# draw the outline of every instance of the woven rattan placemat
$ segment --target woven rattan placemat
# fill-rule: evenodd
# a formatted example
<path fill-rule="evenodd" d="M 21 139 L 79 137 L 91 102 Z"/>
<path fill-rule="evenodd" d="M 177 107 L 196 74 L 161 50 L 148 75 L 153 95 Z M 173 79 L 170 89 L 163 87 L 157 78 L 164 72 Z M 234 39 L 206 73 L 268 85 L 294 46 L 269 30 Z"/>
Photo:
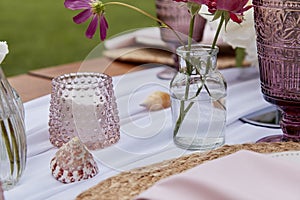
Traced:
<path fill-rule="evenodd" d="M 269 153 L 293 150 L 300 150 L 300 143 L 288 142 L 282 142 L 278 143 L 263 143 L 249 144 L 231 145 L 227 145 L 212 151 L 201 153 L 195 153 L 174 159 L 165 161 L 140 168 L 135 169 L 125 172 L 119 174 L 103 181 L 77 196 L 76 200 L 127 200 L 132 199 L 139 194 L 147 189 L 158 181 L 169 176 L 180 173 L 204 162 L 225 156 L 241 150 L 249 150 L 261 153 Z"/>

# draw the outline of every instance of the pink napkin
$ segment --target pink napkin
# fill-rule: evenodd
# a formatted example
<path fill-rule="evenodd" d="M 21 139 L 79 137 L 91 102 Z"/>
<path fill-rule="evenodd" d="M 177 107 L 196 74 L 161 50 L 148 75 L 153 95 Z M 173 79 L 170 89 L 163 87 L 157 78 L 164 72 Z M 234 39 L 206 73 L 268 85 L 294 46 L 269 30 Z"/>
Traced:
<path fill-rule="evenodd" d="M 225 157 L 204 163 L 183 173 L 162 180 L 138 196 L 135 200 L 266 200 L 270 199 L 275 200 L 300 200 L 300 166 L 298 163 L 269 157 L 265 155 L 243 150 Z"/>

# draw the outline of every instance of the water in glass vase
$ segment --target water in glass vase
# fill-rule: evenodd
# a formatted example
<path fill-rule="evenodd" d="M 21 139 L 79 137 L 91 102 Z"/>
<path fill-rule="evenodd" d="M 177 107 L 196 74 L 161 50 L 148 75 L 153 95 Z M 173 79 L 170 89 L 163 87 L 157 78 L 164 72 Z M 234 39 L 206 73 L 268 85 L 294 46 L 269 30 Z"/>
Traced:
<path fill-rule="evenodd" d="M 1 135 L 0 144 L 0 159 L 1 157 L 0 164 L 0 181 L 2 182 L 2 186 L 4 190 L 8 190 L 15 186 L 19 180 L 22 174 L 25 167 L 26 159 L 26 144 L 25 133 L 22 125 L 16 119 L 21 116 L 16 116 L 16 114 L 11 114 L 10 116 L 4 119 L 0 119 L 0 131 Z"/>
<path fill-rule="evenodd" d="M 183 101 L 186 109 L 190 105 L 192 105 L 182 120 L 177 132 L 176 134 L 174 130 L 174 141 L 176 145 L 182 148 L 192 150 L 206 150 L 213 149 L 220 146 L 224 144 L 225 140 L 224 135 L 226 120 L 226 114 L 225 97 L 220 95 L 215 95 L 219 97 L 216 99 L 210 97 L 209 95 L 202 94 L 197 98 L 192 100 L 188 100 L 182 101 L 174 96 L 171 97 L 172 105 L 173 124 L 176 126 L 176 122 L 178 119 L 180 112 L 180 106 Z"/>

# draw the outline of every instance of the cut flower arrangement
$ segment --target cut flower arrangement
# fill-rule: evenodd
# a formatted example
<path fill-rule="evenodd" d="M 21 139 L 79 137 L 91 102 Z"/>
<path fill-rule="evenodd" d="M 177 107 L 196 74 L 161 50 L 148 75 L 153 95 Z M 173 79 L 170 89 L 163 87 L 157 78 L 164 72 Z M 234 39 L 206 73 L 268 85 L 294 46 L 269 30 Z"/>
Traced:
<path fill-rule="evenodd" d="M 191 17 L 187 44 L 184 43 L 174 29 L 170 26 L 156 17 L 151 15 L 145 11 L 126 3 L 111 1 L 106 2 L 97 0 L 65 0 L 65 7 L 72 10 L 83 10 L 73 18 L 74 22 L 78 24 L 85 22 L 91 17 L 91 21 L 85 33 L 86 37 L 92 38 L 95 34 L 99 26 L 100 32 L 100 38 L 103 42 L 106 38 L 109 25 L 105 17 L 105 8 L 112 5 L 117 5 L 126 7 L 136 11 L 158 22 L 160 27 L 171 29 L 182 45 L 176 52 L 180 59 L 179 66 L 179 71 L 170 84 L 170 92 L 172 101 L 171 105 L 174 125 L 173 130 L 173 135 L 174 141 L 178 146 L 189 149 L 212 149 L 224 143 L 224 131 L 226 119 L 226 108 L 225 104 L 226 88 L 226 83 L 223 79 L 222 75 L 216 70 L 216 57 L 219 49 L 216 45 L 222 29 L 226 29 L 229 22 L 239 24 L 243 22 L 244 18 L 244 13 L 252 7 L 246 0 L 172 0 L 182 5 L 187 7 Z M 192 40 L 194 27 L 195 17 L 199 14 L 201 7 L 206 7 L 208 12 L 206 15 L 210 15 L 213 21 L 218 21 L 216 32 L 212 44 L 210 45 L 193 44 Z M 181 134 L 194 131 L 191 135 L 185 137 Z M 191 124 L 196 122 L 196 125 Z"/>

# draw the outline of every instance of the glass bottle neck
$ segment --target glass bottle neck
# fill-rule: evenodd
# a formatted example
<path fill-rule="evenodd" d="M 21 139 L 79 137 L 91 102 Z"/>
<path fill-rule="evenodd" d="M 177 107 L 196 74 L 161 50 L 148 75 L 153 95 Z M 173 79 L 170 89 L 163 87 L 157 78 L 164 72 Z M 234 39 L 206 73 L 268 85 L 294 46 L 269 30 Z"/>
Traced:
<path fill-rule="evenodd" d="M 204 45 L 198 44 L 193 44 L 189 50 L 186 46 L 184 46 L 178 47 L 176 52 L 177 52 L 179 63 L 179 71 L 183 73 L 192 74 L 206 74 L 215 70 L 216 70 L 217 62 L 217 58 L 218 48 L 212 49 L 211 46 Z"/>

